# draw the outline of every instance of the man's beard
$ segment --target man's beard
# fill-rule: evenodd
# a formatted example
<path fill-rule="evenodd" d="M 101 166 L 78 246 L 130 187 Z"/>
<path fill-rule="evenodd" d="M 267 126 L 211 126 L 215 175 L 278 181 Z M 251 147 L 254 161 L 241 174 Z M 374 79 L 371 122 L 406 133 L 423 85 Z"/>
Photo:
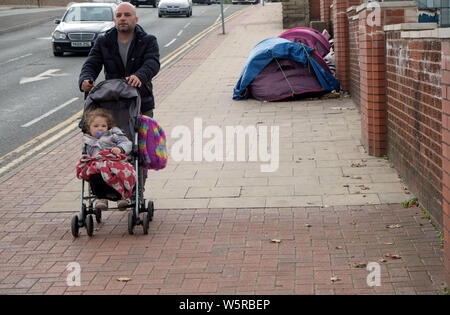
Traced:
<path fill-rule="evenodd" d="M 126 24 L 127 25 L 119 25 L 117 28 L 119 32 L 124 33 L 132 33 L 133 31 L 133 30 L 130 25 Z"/>

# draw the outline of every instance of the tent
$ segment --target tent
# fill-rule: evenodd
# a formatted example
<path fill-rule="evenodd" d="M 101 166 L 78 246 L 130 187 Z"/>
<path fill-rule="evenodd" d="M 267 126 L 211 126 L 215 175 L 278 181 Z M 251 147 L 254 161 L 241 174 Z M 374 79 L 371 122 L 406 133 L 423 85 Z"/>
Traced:
<path fill-rule="evenodd" d="M 331 45 L 327 39 L 323 34 L 316 30 L 311 28 L 303 27 L 297 27 L 286 31 L 279 36 L 280 38 L 284 38 L 289 40 L 293 42 L 302 43 L 308 46 L 315 49 L 322 57 L 326 56 L 330 51 Z"/>
<path fill-rule="evenodd" d="M 250 97 L 264 101 L 276 101 L 307 93 L 326 93 L 334 90 L 339 91 L 340 85 L 331 72 L 323 58 L 319 55 L 311 48 L 303 44 L 295 43 L 282 38 L 269 38 L 256 45 L 251 51 L 242 71 L 239 79 L 234 88 L 233 99 L 238 100 L 246 99 Z"/>

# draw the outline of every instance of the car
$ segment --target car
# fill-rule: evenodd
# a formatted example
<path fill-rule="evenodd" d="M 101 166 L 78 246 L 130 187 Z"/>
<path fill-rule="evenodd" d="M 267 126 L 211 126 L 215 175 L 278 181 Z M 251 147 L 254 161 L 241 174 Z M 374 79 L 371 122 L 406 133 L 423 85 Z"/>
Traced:
<path fill-rule="evenodd" d="M 160 0 L 158 6 L 158 17 L 161 17 L 165 15 L 184 15 L 188 17 L 192 16 L 192 0 Z"/>
<path fill-rule="evenodd" d="M 72 3 L 68 8 L 61 19 L 54 20 L 57 26 L 52 34 L 52 43 L 54 56 L 63 56 L 65 52 L 89 52 L 95 41 L 99 35 L 103 34 L 108 30 L 114 26 L 114 11 L 117 6 L 115 3 Z"/>
<path fill-rule="evenodd" d="M 156 8 L 157 6 L 157 0 L 130 0 L 128 1 L 136 7 L 139 7 L 139 5 L 151 5 Z"/>
<path fill-rule="evenodd" d="M 206 4 L 211 5 L 213 2 L 213 0 L 193 0 L 193 3 Z"/>

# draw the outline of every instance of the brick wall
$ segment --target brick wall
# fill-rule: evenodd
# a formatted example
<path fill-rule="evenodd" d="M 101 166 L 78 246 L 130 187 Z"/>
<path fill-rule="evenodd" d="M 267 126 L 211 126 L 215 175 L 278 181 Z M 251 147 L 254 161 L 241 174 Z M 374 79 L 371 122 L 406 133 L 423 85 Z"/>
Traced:
<path fill-rule="evenodd" d="M 350 92 L 352 96 L 352 99 L 358 109 L 360 110 L 360 69 L 359 52 L 360 52 L 358 31 L 359 23 L 358 18 L 355 18 L 355 6 L 353 9 L 347 12 L 348 16 L 349 30 L 349 54 L 351 57 L 349 61 L 350 88 Z"/>
<path fill-rule="evenodd" d="M 321 14 L 320 7 L 320 0 L 309 0 L 309 9 L 310 21 L 320 21 Z"/>
<path fill-rule="evenodd" d="M 400 37 L 401 31 L 387 33 L 387 57 L 386 74 L 387 84 L 388 146 L 388 156 L 408 185 L 409 189 L 418 197 L 421 203 L 432 215 L 437 222 L 442 226 L 442 126 L 441 69 L 441 43 L 439 39 L 405 39 Z"/>
<path fill-rule="evenodd" d="M 321 20 L 326 22 L 326 27 L 329 33 L 332 34 L 333 31 L 331 27 L 331 13 L 330 15 L 331 10 L 330 7 L 333 2 L 333 0 L 320 0 L 320 18 Z"/>
<path fill-rule="evenodd" d="M 310 22 L 309 15 L 309 0 L 283 0 L 282 4 L 283 26 L 284 29 L 288 29 L 296 27 L 309 27 Z"/>
<path fill-rule="evenodd" d="M 442 101 L 443 105 L 442 118 L 442 131 L 443 173 L 443 222 L 444 244 L 444 262 L 447 278 L 446 277 L 447 284 L 450 284 L 450 206 L 450 40 L 446 40 L 442 42 L 442 79 L 441 83 L 442 87 Z"/>

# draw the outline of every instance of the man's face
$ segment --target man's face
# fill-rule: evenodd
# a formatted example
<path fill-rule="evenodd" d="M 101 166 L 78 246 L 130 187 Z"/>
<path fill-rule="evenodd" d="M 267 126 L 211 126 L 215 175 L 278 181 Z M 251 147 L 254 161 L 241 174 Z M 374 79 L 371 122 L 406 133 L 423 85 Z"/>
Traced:
<path fill-rule="evenodd" d="M 129 33 L 134 31 L 136 24 L 138 20 L 136 16 L 136 12 L 133 6 L 128 3 L 121 3 L 117 8 L 115 12 L 115 17 L 114 19 L 116 27 L 119 32 Z"/>

